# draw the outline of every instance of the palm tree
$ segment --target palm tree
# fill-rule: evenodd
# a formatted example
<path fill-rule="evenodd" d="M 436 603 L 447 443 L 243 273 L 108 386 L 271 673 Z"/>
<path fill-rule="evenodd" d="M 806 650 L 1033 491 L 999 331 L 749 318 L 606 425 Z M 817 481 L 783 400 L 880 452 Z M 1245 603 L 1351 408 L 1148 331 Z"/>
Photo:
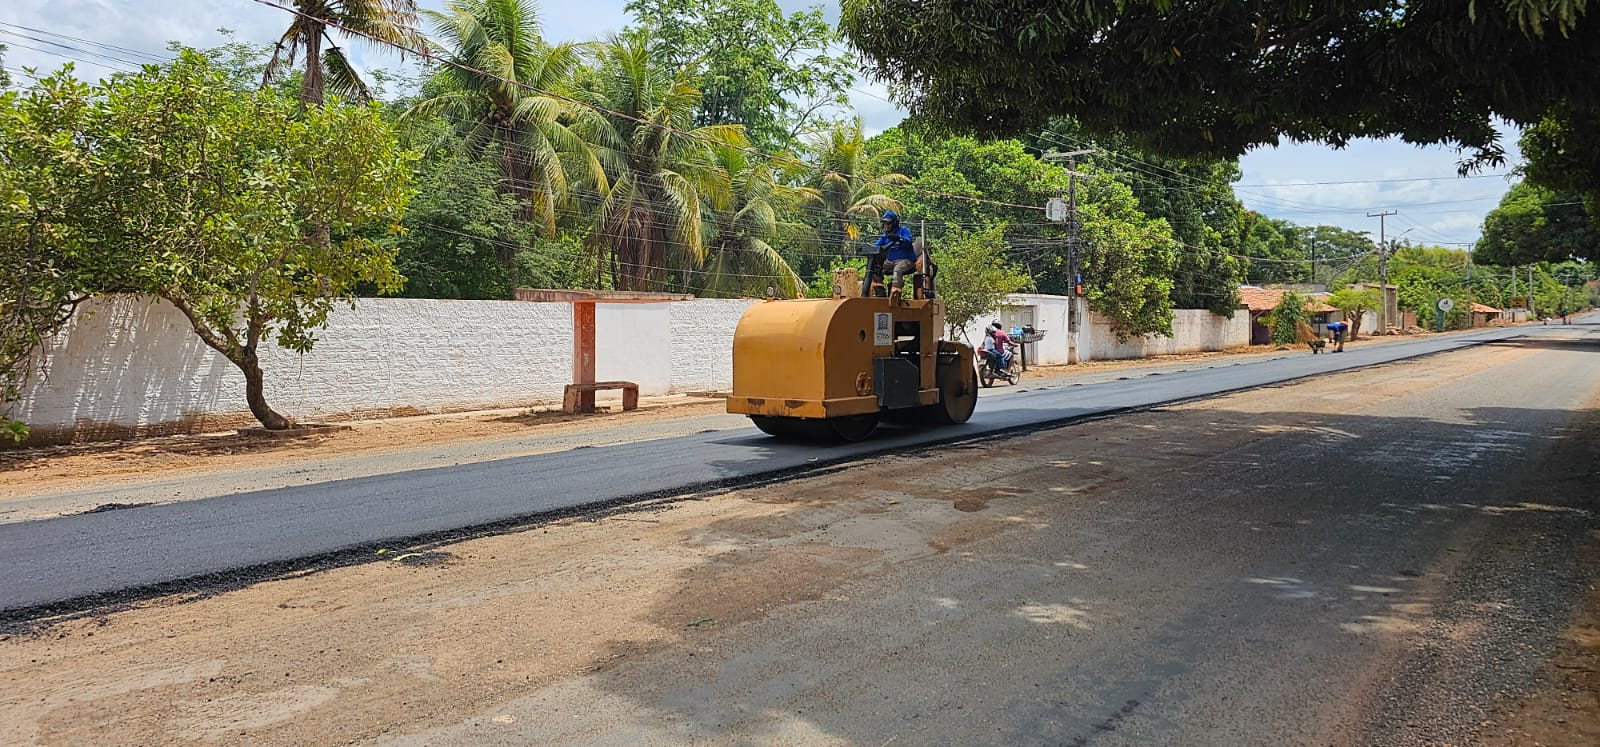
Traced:
<path fill-rule="evenodd" d="M 294 0 L 292 4 L 297 13 L 291 25 L 276 44 L 273 55 L 265 69 L 262 86 L 267 87 L 279 76 L 280 66 L 293 67 L 302 50 L 305 69 L 299 98 L 303 104 L 322 105 L 326 89 L 362 101 L 370 100 L 370 91 L 328 32 L 330 23 L 347 30 L 350 34 L 384 48 L 393 45 L 408 49 L 420 49 L 424 39 L 416 28 L 417 14 L 415 0 Z"/>
<path fill-rule="evenodd" d="M 582 62 L 582 47 L 568 43 L 549 44 L 541 37 L 536 5 L 530 0 L 451 0 L 444 12 L 424 11 L 435 27 L 437 38 L 432 43 L 447 60 L 424 88 L 431 95 L 410 107 L 404 116 L 438 116 L 452 122 L 464 148 L 475 156 L 496 147 L 501 164 L 504 189 L 518 197 L 519 219 L 539 225 L 546 236 L 555 235 L 559 211 L 570 204 L 574 186 L 605 190 L 607 179 L 592 149 L 567 123 L 592 117 L 564 96 Z M 514 249 L 502 250 L 502 261 L 514 266 Z"/>
<path fill-rule="evenodd" d="M 850 255 L 849 242 L 857 236 L 851 219 L 853 215 L 875 220 L 885 210 L 901 210 L 901 204 L 885 193 L 888 186 L 910 184 L 910 179 L 902 174 L 889 172 L 884 163 L 887 158 L 904 153 L 903 149 L 894 146 L 874 153 L 868 150 L 859 116 L 852 122 L 838 122 L 832 127 L 813 134 L 807 141 L 807 149 L 817 164 L 812 186 L 819 192 L 830 223 L 824 232 L 826 245 L 844 255 Z"/>
<path fill-rule="evenodd" d="M 818 243 L 814 230 L 793 218 L 805 207 L 820 202 L 820 195 L 815 189 L 784 183 L 772 162 L 735 147 L 714 147 L 711 152 L 717 169 L 726 174 L 731 189 L 710 207 L 711 237 L 705 262 L 695 284 L 696 291 L 710 295 L 763 295 L 768 288 L 782 297 L 794 297 L 805 283 L 773 245 L 781 239 L 792 245 L 815 249 Z"/>
<path fill-rule="evenodd" d="M 599 51 L 600 70 L 581 98 L 605 112 L 579 124 L 611 178 L 611 186 L 597 209 L 591 240 L 611 267 L 614 286 L 624 290 L 659 290 L 666 287 L 674 271 L 677 288 L 692 288 L 692 276 L 706 260 L 702 213 L 703 204 L 728 204 L 733 187 L 728 172 L 716 166 L 711 154 L 714 144 L 742 146 L 746 141 L 741 125 L 715 125 L 693 129 L 693 120 L 702 94 L 690 82 L 689 71 L 671 72 L 653 64 L 646 35 L 633 33 L 610 38 Z"/>

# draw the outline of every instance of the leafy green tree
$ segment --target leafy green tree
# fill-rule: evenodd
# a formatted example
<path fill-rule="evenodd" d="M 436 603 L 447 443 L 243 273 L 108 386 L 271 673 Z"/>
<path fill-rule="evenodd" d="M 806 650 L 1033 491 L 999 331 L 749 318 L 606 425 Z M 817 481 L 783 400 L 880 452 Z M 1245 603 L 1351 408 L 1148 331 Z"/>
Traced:
<path fill-rule="evenodd" d="M 1600 104 L 1591 99 L 1587 101 L 1571 100 L 1553 108 L 1536 123 L 1526 128 L 1519 140 L 1519 147 L 1526 161 L 1523 171 L 1529 182 L 1553 191 L 1581 197 L 1589 215 L 1598 222 L 1600 214 L 1600 142 L 1592 135 L 1600 129 Z"/>
<path fill-rule="evenodd" d="M 811 129 L 820 116 L 849 104 L 845 93 L 854 80 L 854 64 L 848 56 L 829 51 L 840 42 L 837 31 L 825 21 L 820 7 L 786 14 L 775 0 L 630 0 L 625 7 L 651 41 L 651 54 L 665 69 L 694 69 L 694 85 L 703 92 L 693 121 L 696 126 L 743 124 L 752 142 L 765 151 L 788 151 L 798 145 L 797 136 Z"/>
<path fill-rule="evenodd" d="M 371 100 L 371 91 L 330 34 L 330 23 L 355 33 L 354 37 L 371 43 L 376 48 L 389 52 L 396 45 L 411 49 L 421 49 L 424 40 L 416 25 L 416 5 L 414 0 L 293 0 L 292 6 L 296 12 L 290 25 L 275 46 L 263 73 L 262 87 L 270 86 L 281 74 L 281 67 L 294 68 L 297 57 L 303 59 L 303 75 L 299 98 L 303 104 L 322 105 L 326 90 L 363 102 Z"/>
<path fill-rule="evenodd" d="M 1468 320 L 1469 306 L 1473 299 L 1466 277 L 1470 259 L 1465 251 L 1430 246 L 1402 245 L 1392 255 L 1389 261 L 1390 280 L 1397 288 L 1399 307 L 1417 313 L 1419 323 L 1432 327 L 1436 305 L 1439 298 L 1450 297 L 1455 303 L 1455 308 L 1447 315 L 1446 322 L 1452 326 L 1458 326 Z"/>
<path fill-rule="evenodd" d="M 1049 199 L 1066 194 L 1069 178 L 1066 170 L 1029 154 L 1020 142 L 1013 140 L 980 141 L 965 137 L 943 138 L 902 127 L 887 132 L 871 141 L 884 149 L 886 165 L 906 174 L 913 183 L 890 188 L 890 194 L 903 205 L 903 219 L 916 229 L 926 223 L 931 236 L 957 228 L 976 230 L 995 222 L 1004 223 L 1009 258 L 1029 271 L 1043 292 L 1064 293 L 1069 285 L 1065 263 L 1067 230 L 1064 225 L 1043 222 L 1040 209 Z"/>
<path fill-rule="evenodd" d="M 1086 180 L 1086 198 L 1080 205 L 1081 234 L 1085 245 L 1080 254 L 1080 263 L 1089 307 L 1109 318 L 1119 338 L 1147 334 L 1172 335 L 1173 305 L 1172 299 L 1173 271 L 1178 265 L 1178 248 L 1165 221 L 1144 217 L 1127 186 L 1112 178 L 1101 176 Z"/>
<path fill-rule="evenodd" d="M 1351 230 L 1329 225 L 1296 226 L 1299 242 L 1305 249 L 1312 261 L 1313 267 L 1311 282 L 1332 284 L 1330 280 L 1353 265 L 1361 258 L 1372 255 L 1375 245 L 1369 232 Z"/>
<path fill-rule="evenodd" d="M 439 117 L 454 124 L 461 148 L 471 156 L 495 151 L 501 160 L 504 189 L 518 198 L 521 219 L 539 225 L 547 238 L 555 236 L 560 209 L 570 204 L 574 189 L 605 190 L 607 181 L 599 160 L 576 129 L 595 126 L 593 112 L 574 108 L 562 99 L 538 91 L 567 92 L 581 63 L 580 47 L 567 43 L 550 44 L 541 37 L 536 5 L 530 0 L 450 0 L 444 12 L 425 11 L 439 37 L 432 45 L 441 50 L 449 64 L 442 65 L 425 85 L 422 99 L 406 110 L 406 117 Z M 515 247 L 507 245 L 500 257 L 508 272 L 515 274 Z"/>
<path fill-rule="evenodd" d="M 946 233 L 932 253 L 939 270 L 937 292 L 944 302 L 944 310 L 949 339 L 956 339 L 977 316 L 999 308 L 1007 295 L 1021 291 L 1030 286 L 1032 281 L 1026 272 L 1006 259 L 1004 224 L 993 224 L 971 231 L 958 228 Z"/>
<path fill-rule="evenodd" d="M 1378 291 L 1374 288 L 1358 288 L 1351 286 L 1334 291 L 1327 300 L 1327 304 L 1342 311 L 1349 324 L 1349 340 L 1357 339 L 1361 322 L 1365 314 L 1378 309 L 1381 301 Z"/>
<path fill-rule="evenodd" d="M 792 298 L 802 292 L 805 283 L 775 246 L 782 241 L 814 250 L 818 245 L 815 233 L 807 225 L 794 219 L 800 210 L 819 201 L 816 190 L 784 183 L 772 163 L 736 147 L 712 147 L 713 163 L 726 177 L 730 190 L 710 193 L 705 207 L 709 208 L 707 256 L 694 281 L 696 292 L 721 296 L 762 295 L 769 286 L 775 295 Z"/>
<path fill-rule="evenodd" d="M 1247 261 L 1246 280 L 1252 284 L 1298 282 L 1307 276 L 1308 267 L 1299 261 L 1305 258 L 1297 227 L 1285 220 L 1269 218 L 1253 211 L 1244 211 L 1240 216 L 1243 240 L 1240 252 L 1244 256 L 1258 261 Z"/>
<path fill-rule="evenodd" d="M 1173 298 L 1176 308 L 1205 309 L 1229 319 L 1240 305 L 1238 287 L 1244 278 L 1244 262 L 1236 257 L 1242 253 L 1243 206 L 1234 194 L 1231 183 L 1240 179 L 1238 161 L 1209 158 L 1175 158 L 1141 151 L 1119 134 L 1091 134 L 1070 117 L 1055 117 L 1043 132 L 1023 139 L 1041 152 L 1077 149 L 1093 141 L 1096 152 L 1080 157 L 1083 161 L 1111 174 L 1128 185 L 1138 200 L 1140 211 L 1150 218 L 1166 220 L 1179 244 L 1180 261 L 1173 275 Z"/>
<path fill-rule="evenodd" d="M 0 43 L 0 89 L 10 88 L 11 84 L 11 79 L 4 65 L 4 54 L 7 50 L 6 45 Z"/>
<path fill-rule="evenodd" d="M 93 157 L 82 136 L 94 105 L 94 89 L 72 78 L 70 66 L 21 90 L 0 92 L 0 249 L 0 436 L 19 441 L 28 433 L 23 423 L 6 416 L 36 366 L 35 354 L 45 340 L 64 326 L 80 303 L 103 285 L 106 268 L 94 227 L 105 193 L 103 164 Z"/>
<path fill-rule="evenodd" d="M 1482 240 L 1475 246 L 1474 259 L 1483 264 L 1512 265 L 1562 261 L 1570 257 L 1600 260 L 1600 226 L 1586 210 L 1576 194 L 1556 192 L 1527 182 L 1513 186 L 1501 201 L 1485 218 Z"/>
<path fill-rule="evenodd" d="M 241 94 L 198 53 L 186 52 L 171 65 L 109 80 L 101 103 L 88 120 L 83 137 L 109 176 L 101 209 L 107 249 L 123 263 L 126 286 L 167 299 L 188 318 L 200 339 L 237 366 L 245 376 L 247 401 L 252 414 L 268 429 L 288 428 L 292 423 L 267 405 L 258 350 L 270 338 L 289 350 L 309 352 L 335 303 L 353 303 L 352 292 L 360 284 L 371 284 L 381 292 L 394 291 L 403 280 L 394 267 L 394 250 L 363 234 L 366 226 L 395 224 L 410 196 L 412 159 L 398 148 L 396 136 L 375 107 L 306 107 L 270 94 Z"/>
<path fill-rule="evenodd" d="M 402 221 L 405 231 L 391 239 L 397 251 L 396 267 L 407 279 L 400 295 L 415 298 L 504 299 L 511 296 L 510 269 L 503 258 L 506 251 L 525 252 L 534 244 L 534 227 L 518 219 L 518 200 L 500 190 L 501 176 L 492 156 L 476 158 L 456 152 L 439 152 L 421 164 L 417 196 L 412 200 Z"/>
<path fill-rule="evenodd" d="M 1273 345 L 1284 346 L 1296 344 L 1302 335 L 1301 326 L 1309 326 L 1310 314 L 1307 307 L 1309 301 L 1307 297 L 1292 291 L 1285 291 L 1282 296 L 1278 305 L 1271 311 L 1264 315 L 1264 322 L 1271 330 L 1271 341 Z"/>
<path fill-rule="evenodd" d="M 1011 139 L 983 142 L 967 137 L 938 137 L 900 127 L 872 141 L 898 150 L 888 164 L 908 175 L 915 185 L 893 188 L 890 193 L 904 203 L 908 221 L 928 220 L 933 239 L 939 231 L 980 227 L 999 216 L 1008 221 L 1005 231 L 1010 261 L 1026 269 L 1042 293 L 1064 293 L 1070 288 L 1067 226 L 1043 222 L 1040 210 L 1048 199 L 1066 194 L 1070 182 L 1066 169 L 1031 156 L 1020 142 Z M 1079 180 L 1080 266 L 1090 307 L 1111 318 L 1120 334 L 1171 333 L 1173 280 L 1181 251 L 1166 222 L 1144 216 L 1129 186 L 1112 174 L 1081 164 L 1079 170 L 1091 176 Z"/>
<path fill-rule="evenodd" d="M 615 287 L 625 290 L 660 290 L 668 287 L 693 288 L 692 275 L 706 260 L 702 210 L 705 198 L 732 190 L 728 173 L 716 167 L 711 156 L 713 145 L 746 147 L 745 131 L 737 125 L 692 126 L 700 95 L 686 71 L 671 71 L 660 66 L 650 53 L 650 42 L 642 33 L 612 37 L 598 52 L 602 71 L 580 97 L 605 113 L 587 135 L 595 153 L 610 175 L 611 185 L 596 212 L 591 237 L 610 266 Z"/>
<path fill-rule="evenodd" d="M 1409 143 L 1459 143 L 1491 162 L 1503 161 L 1492 120 L 1496 115 L 1530 126 L 1558 103 L 1600 101 L 1600 77 L 1577 72 L 1600 69 L 1600 16 L 1586 12 L 1588 0 L 1412 0 L 1402 3 L 1337 0 L 1325 3 L 1215 2 L 1200 0 L 1086 0 L 1065 5 L 1051 0 L 844 0 L 841 23 L 844 35 L 866 56 L 870 72 L 896 86 L 914 114 L 957 127 L 1010 134 L 1031 130 L 1057 115 L 1073 115 L 1096 132 L 1124 132 L 1152 151 L 1235 155 L 1286 139 L 1342 145 L 1356 138 L 1398 135 Z"/>

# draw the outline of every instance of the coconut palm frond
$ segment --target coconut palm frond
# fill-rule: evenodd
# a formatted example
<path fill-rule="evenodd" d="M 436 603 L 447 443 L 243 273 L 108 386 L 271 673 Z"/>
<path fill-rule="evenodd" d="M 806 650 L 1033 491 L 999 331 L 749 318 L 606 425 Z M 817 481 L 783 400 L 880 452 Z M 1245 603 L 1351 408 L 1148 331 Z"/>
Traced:
<path fill-rule="evenodd" d="M 361 103 L 366 103 L 372 100 L 371 91 L 354 69 L 340 48 L 336 47 L 329 47 L 322 54 L 326 88 L 339 95 Z"/>

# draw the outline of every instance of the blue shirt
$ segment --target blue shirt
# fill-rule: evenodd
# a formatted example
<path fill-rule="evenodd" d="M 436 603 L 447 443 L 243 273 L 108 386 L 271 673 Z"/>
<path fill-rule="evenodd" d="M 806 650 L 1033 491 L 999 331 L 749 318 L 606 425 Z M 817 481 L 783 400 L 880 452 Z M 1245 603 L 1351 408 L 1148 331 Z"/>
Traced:
<path fill-rule="evenodd" d="M 904 226 L 899 226 L 894 233 L 881 236 L 877 239 L 875 246 L 888 249 L 886 256 L 887 261 L 916 260 L 917 258 L 912 235 L 909 229 Z"/>

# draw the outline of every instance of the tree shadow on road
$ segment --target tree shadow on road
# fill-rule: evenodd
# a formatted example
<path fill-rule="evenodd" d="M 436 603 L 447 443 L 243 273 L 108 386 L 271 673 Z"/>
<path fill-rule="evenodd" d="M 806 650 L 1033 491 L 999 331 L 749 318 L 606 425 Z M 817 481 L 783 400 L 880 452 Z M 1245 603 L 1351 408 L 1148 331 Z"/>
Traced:
<path fill-rule="evenodd" d="M 1082 743 L 1118 730 L 1131 741 L 1185 742 L 1207 718 L 1237 710 L 1239 697 L 1280 716 L 1314 707 L 1334 714 L 1321 726 L 1355 741 L 1392 738 L 1408 719 L 1428 735 L 1466 737 L 1490 709 L 1483 688 L 1518 688 L 1530 682 L 1594 572 L 1589 533 L 1600 529 L 1593 457 L 1600 447 L 1600 418 L 1591 413 L 1478 406 L 1459 419 L 1336 415 L 1316 412 L 1157 411 L 994 442 L 966 455 L 917 462 L 899 474 L 900 499 L 890 498 L 883 480 L 847 468 L 815 485 L 793 483 L 743 495 L 789 503 L 794 511 L 768 528 L 732 517 L 699 534 L 745 551 L 708 555 L 657 608 L 652 622 L 680 633 L 673 644 L 640 656 L 630 642 L 617 642 L 615 659 L 582 683 L 622 717 L 617 733 L 738 743 L 796 737 L 851 743 Z M 984 511 L 971 516 L 927 497 L 973 473 L 1010 490 L 986 498 Z M 1053 491 L 1090 467 L 1114 476 L 1087 490 Z M 936 549 L 936 538 L 963 524 L 974 537 L 949 554 Z"/>

